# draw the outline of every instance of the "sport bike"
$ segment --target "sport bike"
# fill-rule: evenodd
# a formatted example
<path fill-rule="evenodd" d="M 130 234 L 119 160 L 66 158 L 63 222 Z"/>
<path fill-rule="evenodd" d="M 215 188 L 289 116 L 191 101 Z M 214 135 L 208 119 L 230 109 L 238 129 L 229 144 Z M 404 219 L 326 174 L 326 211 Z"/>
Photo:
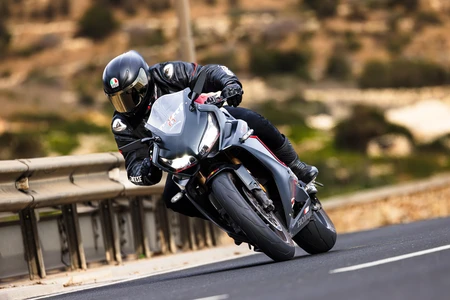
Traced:
<path fill-rule="evenodd" d="M 201 74 L 192 92 L 189 88 L 178 92 L 161 96 L 155 101 L 145 126 L 150 136 L 120 148 L 126 150 L 149 145 L 149 154 L 153 164 L 170 175 L 181 190 L 170 201 L 190 201 L 205 217 L 225 231 L 238 244 L 247 243 L 276 261 L 284 261 L 294 258 L 296 244 L 310 254 L 328 252 L 335 244 L 337 234 L 334 226 L 317 197 L 317 182 L 304 183 L 264 145 L 245 121 L 233 118 L 222 105 L 226 100 L 216 94 L 214 104 L 201 104 L 196 102 L 200 95 L 206 78 L 205 74 Z"/>

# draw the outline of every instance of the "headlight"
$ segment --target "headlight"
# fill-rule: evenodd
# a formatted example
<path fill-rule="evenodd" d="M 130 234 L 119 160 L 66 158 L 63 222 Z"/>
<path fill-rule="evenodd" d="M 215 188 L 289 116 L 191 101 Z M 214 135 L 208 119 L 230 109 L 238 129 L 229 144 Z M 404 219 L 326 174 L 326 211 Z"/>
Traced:
<path fill-rule="evenodd" d="M 186 169 L 195 164 L 197 161 L 195 157 L 188 155 L 181 156 L 183 157 L 172 159 L 160 158 L 165 164 L 178 171 Z"/>
<path fill-rule="evenodd" d="M 203 136 L 203 137 L 200 143 L 198 151 L 199 151 L 199 156 L 203 156 L 207 154 L 212 148 L 217 140 L 217 139 L 219 135 L 219 129 L 216 118 L 210 113 L 208 115 L 208 124 Z"/>

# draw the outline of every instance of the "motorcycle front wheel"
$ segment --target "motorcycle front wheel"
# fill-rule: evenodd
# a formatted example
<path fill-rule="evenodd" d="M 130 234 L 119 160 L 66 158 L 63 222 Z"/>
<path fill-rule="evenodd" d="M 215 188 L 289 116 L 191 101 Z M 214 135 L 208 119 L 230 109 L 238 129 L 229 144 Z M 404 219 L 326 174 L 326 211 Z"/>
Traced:
<path fill-rule="evenodd" d="M 333 248 L 336 242 L 337 236 L 335 227 L 333 223 L 323 208 L 321 208 L 318 210 L 313 212 L 312 218 L 308 224 L 298 233 L 293 237 L 294 241 L 304 250 L 310 254 L 317 254 L 327 252 Z"/>
<path fill-rule="evenodd" d="M 260 206 L 251 193 L 236 180 L 233 173 L 225 172 L 217 175 L 212 184 L 212 189 L 214 197 L 232 220 L 245 233 L 249 240 L 268 256 L 275 261 L 284 261 L 292 259 L 295 254 L 295 244 L 284 226 L 272 212 L 265 212 Z"/>

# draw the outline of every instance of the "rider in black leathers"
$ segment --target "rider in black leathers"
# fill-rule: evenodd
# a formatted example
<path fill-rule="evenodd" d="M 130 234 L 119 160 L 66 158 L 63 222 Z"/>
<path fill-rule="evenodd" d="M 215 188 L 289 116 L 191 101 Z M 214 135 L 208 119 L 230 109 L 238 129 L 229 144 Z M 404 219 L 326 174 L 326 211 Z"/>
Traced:
<path fill-rule="evenodd" d="M 159 63 L 149 67 L 141 55 L 133 50 L 117 56 L 108 63 L 103 72 L 103 83 L 104 91 L 115 109 L 112 121 L 112 131 L 119 148 L 141 138 L 148 137 L 149 133 L 144 127 L 145 121 L 149 116 L 153 102 L 162 95 L 182 90 L 189 86 L 192 91 L 200 72 L 206 72 L 207 78 L 203 89 L 203 93 L 222 91 L 222 96 L 227 97 L 228 106 L 224 106 L 234 118 L 245 120 L 253 131 L 279 159 L 292 169 L 300 180 L 307 183 L 313 180 L 318 174 L 317 168 L 301 162 L 288 139 L 283 135 L 266 119 L 252 110 L 238 107 L 242 99 L 243 90 L 240 82 L 233 72 L 223 65 L 206 65 L 202 66 L 198 64 L 178 61 Z M 152 165 L 149 158 L 149 150 L 147 146 L 142 148 L 123 153 L 128 179 L 136 185 L 152 185 L 160 182 L 162 175 L 161 170 Z M 179 201 L 171 203 L 171 198 L 180 190 L 168 176 L 163 196 L 166 206 L 177 212 L 190 216 L 203 217 L 189 201 Z"/>

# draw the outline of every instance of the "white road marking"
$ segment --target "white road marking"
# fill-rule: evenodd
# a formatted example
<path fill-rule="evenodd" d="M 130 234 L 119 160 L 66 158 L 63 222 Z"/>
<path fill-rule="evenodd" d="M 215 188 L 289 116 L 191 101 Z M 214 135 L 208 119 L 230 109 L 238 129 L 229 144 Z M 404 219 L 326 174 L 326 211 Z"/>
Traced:
<path fill-rule="evenodd" d="M 221 294 L 223 295 L 218 295 L 202 298 L 197 298 L 193 300 L 222 300 L 230 298 L 228 294 Z"/>
<path fill-rule="evenodd" d="M 446 250 L 450 249 L 450 245 L 445 245 L 438 247 L 434 248 L 416 252 L 407 254 L 370 262 L 357 265 L 346 267 L 335 269 L 330 271 L 329 274 L 341 273 L 344 272 L 353 271 L 365 268 L 367 268 L 379 265 L 406 259 L 418 256 L 420 256 L 432 253 Z"/>

